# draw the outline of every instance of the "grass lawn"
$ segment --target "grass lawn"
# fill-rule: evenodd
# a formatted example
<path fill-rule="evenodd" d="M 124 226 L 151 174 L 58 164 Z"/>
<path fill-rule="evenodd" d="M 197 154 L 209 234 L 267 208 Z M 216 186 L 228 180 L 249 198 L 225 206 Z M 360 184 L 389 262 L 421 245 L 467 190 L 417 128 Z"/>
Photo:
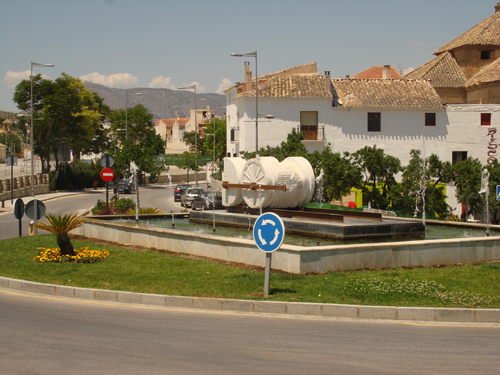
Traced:
<path fill-rule="evenodd" d="M 55 235 L 40 235 L 4 240 L 0 240 L 0 275 L 12 278 L 70 286 L 183 296 L 263 300 L 264 274 L 263 269 L 246 269 L 221 261 L 193 259 L 187 254 L 165 254 L 147 250 L 138 251 L 110 245 L 100 245 L 89 241 L 73 239 L 74 248 L 87 247 L 92 250 L 108 250 L 111 254 L 107 259 L 91 264 L 69 263 L 39 263 L 32 259 L 41 252 L 38 248 L 57 248 Z M 439 268 L 396 269 L 380 271 L 331 272 L 311 275 L 298 275 L 273 272 L 271 276 L 271 296 L 267 299 L 277 301 L 404 306 L 500 308 L 500 263 L 481 264 Z"/>

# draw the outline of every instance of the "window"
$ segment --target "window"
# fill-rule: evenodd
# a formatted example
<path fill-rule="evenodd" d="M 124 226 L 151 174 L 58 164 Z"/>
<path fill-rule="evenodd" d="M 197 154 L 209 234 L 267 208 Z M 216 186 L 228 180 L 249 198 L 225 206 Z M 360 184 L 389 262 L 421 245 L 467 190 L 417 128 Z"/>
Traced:
<path fill-rule="evenodd" d="M 436 114 L 434 113 L 425 113 L 425 126 L 435 126 L 436 124 Z"/>
<path fill-rule="evenodd" d="M 492 51 L 488 50 L 484 50 L 482 51 L 481 52 L 481 60 L 490 60 L 492 57 Z"/>
<path fill-rule="evenodd" d="M 487 126 L 491 125 L 491 113 L 481 113 L 481 125 L 483 126 Z"/>
<path fill-rule="evenodd" d="M 232 127 L 230 130 L 230 141 L 233 142 L 238 142 L 239 140 L 239 128 L 237 127 Z"/>
<path fill-rule="evenodd" d="M 368 113 L 368 131 L 377 131 L 377 132 L 381 131 L 381 113 Z"/>
<path fill-rule="evenodd" d="M 300 132 L 304 133 L 304 140 L 317 140 L 318 126 L 318 111 L 300 111 Z"/>
<path fill-rule="evenodd" d="M 464 160 L 467 159 L 467 151 L 453 151 L 452 154 L 452 164 L 454 164 Z"/>

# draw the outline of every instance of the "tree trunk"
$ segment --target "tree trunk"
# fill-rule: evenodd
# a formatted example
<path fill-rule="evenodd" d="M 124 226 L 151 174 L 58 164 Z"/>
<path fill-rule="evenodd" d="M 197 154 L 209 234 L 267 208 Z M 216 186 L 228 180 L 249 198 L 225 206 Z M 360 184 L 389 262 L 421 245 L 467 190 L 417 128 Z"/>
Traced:
<path fill-rule="evenodd" d="M 57 235 L 57 243 L 60 249 L 61 255 L 65 255 L 74 256 L 75 254 L 74 248 L 67 234 Z"/>

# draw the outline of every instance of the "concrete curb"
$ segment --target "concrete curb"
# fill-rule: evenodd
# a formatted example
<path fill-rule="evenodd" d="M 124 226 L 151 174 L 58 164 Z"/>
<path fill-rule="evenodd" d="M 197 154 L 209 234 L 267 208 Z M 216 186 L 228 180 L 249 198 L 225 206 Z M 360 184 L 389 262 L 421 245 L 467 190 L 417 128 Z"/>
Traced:
<path fill-rule="evenodd" d="M 0 288 L 16 290 L 62 297 L 101 301 L 140 304 L 167 307 L 249 313 L 263 313 L 289 315 L 306 315 L 352 319 L 409 321 L 455 323 L 493 323 L 500 324 L 500 309 L 469 309 L 447 308 L 406 307 L 352 305 L 269 301 L 234 300 L 228 299 L 188 297 L 126 292 L 109 290 L 80 288 L 33 282 L 9 278 L 0 276 Z"/>

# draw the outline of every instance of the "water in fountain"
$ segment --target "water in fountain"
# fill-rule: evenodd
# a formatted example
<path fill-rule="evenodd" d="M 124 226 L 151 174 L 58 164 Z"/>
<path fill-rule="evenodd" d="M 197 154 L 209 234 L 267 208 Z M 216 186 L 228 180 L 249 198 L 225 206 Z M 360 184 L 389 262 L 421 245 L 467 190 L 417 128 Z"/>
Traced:
<path fill-rule="evenodd" d="M 316 194 L 315 198 L 316 202 L 320 204 L 320 208 L 322 208 L 323 204 L 324 184 L 324 170 L 322 169 L 321 168 L 320 173 L 316 178 L 315 180 L 316 188 Z"/>
<path fill-rule="evenodd" d="M 320 246 L 353 244 L 372 243 L 399 241 L 410 241 L 421 240 L 421 238 L 403 237 L 392 238 L 364 239 L 353 239 L 345 240 L 332 238 L 316 237 L 312 237 L 300 235 L 286 234 L 284 244 L 300 246 L 317 246 L 319 242 Z M 210 234 L 221 236 L 253 240 L 252 226 L 249 219 L 249 224 L 248 228 L 242 228 L 218 226 L 217 233 L 213 233 L 211 225 L 199 224 L 190 222 L 188 218 L 178 219 L 175 220 L 175 229 L 188 231 L 193 233 Z M 425 240 L 458 238 L 483 237 L 487 234 L 483 229 L 453 227 L 447 226 L 427 224 Z M 169 219 L 156 219 L 152 220 L 141 220 L 139 224 L 142 225 L 156 227 L 171 228 L 172 221 Z M 495 236 L 500 235 L 500 232 L 493 232 L 489 234 Z M 128 220 L 117 220 L 120 222 L 131 222 Z"/>

